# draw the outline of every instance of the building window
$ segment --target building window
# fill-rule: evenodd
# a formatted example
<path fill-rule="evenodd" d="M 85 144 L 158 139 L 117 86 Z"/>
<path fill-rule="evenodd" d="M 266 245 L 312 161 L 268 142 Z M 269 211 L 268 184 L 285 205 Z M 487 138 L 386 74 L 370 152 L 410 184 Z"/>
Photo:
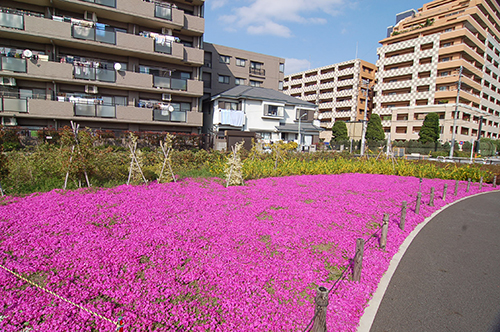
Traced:
<path fill-rule="evenodd" d="M 262 63 L 251 61 L 250 66 L 253 69 L 262 69 L 263 65 L 263 63 Z"/>
<path fill-rule="evenodd" d="M 277 117 L 282 117 L 284 114 L 284 108 L 283 106 L 271 105 L 267 104 L 265 105 L 264 106 L 264 116 Z"/>
<path fill-rule="evenodd" d="M 444 47 L 450 47 L 452 45 L 449 41 L 448 43 L 445 43 L 441 46 Z"/>
<path fill-rule="evenodd" d="M 454 29 L 450 28 L 448 28 L 444 30 L 445 34 L 446 32 L 450 32 Z"/>
<path fill-rule="evenodd" d="M 241 67 L 245 67 L 246 63 L 246 60 L 245 59 L 237 58 L 236 59 L 236 65 Z"/>
<path fill-rule="evenodd" d="M 230 64 L 230 58 L 232 57 L 224 55 L 219 55 L 219 62 L 221 63 Z"/>
<path fill-rule="evenodd" d="M 440 91 L 447 91 L 448 89 L 448 87 L 446 86 L 441 86 L 437 89 Z"/>
<path fill-rule="evenodd" d="M 245 85 L 245 79 L 243 78 L 235 78 L 235 84 L 238 85 Z"/>
<path fill-rule="evenodd" d="M 283 89 L 283 81 L 279 81 L 278 88 L 281 92 Z"/>
<path fill-rule="evenodd" d="M 279 71 L 280 73 L 284 73 L 285 68 L 285 64 L 284 63 L 280 63 L 279 66 Z"/>
<path fill-rule="evenodd" d="M 447 71 L 443 72 L 441 72 L 440 75 L 442 77 L 448 76 L 449 74 L 449 72 Z"/>
<path fill-rule="evenodd" d="M 258 81 L 250 80 L 250 86 L 255 87 L 261 87 L 262 82 Z"/>
<path fill-rule="evenodd" d="M 230 77 L 228 76 L 223 75 L 219 75 L 218 78 L 218 82 L 220 83 L 229 84 L 230 80 Z"/>
<path fill-rule="evenodd" d="M 441 62 L 445 62 L 450 61 L 450 57 L 443 57 L 442 59 L 441 57 Z"/>

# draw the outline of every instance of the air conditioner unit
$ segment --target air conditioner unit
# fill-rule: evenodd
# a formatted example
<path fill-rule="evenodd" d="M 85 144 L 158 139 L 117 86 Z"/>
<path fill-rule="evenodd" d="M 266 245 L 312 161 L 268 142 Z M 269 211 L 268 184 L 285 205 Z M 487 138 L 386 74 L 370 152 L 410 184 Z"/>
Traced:
<path fill-rule="evenodd" d="M 95 12 L 93 12 L 85 11 L 84 14 L 84 19 L 90 21 L 96 22 L 97 21 L 97 17 Z"/>
<path fill-rule="evenodd" d="M 15 78 L 7 77 L 1 77 L 0 80 L 0 85 L 9 86 L 14 86 L 16 85 L 16 81 Z"/>
<path fill-rule="evenodd" d="M 162 33 L 163 35 L 167 35 L 172 36 L 172 29 L 168 28 L 164 28 L 166 27 L 162 28 Z"/>
<path fill-rule="evenodd" d="M 85 85 L 85 93 L 93 94 L 97 94 L 98 92 L 98 88 L 97 86 L 89 85 Z"/>
<path fill-rule="evenodd" d="M 17 121 L 15 117 L 3 117 L 2 120 L 3 125 L 6 126 L 17 126 Z"/>
<path fill-rule="evenodd" d="M 162 96 L 162 100 L 165 101 L 171 101 L 171 94 L 165 93 L 163 93 Z"/>

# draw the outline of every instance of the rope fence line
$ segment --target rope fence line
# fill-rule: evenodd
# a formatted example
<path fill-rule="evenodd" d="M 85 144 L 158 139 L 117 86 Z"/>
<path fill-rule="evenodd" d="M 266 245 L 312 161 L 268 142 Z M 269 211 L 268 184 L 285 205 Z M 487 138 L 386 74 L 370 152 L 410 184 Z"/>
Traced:
<path fill-rule="evenodd" d="M 382 229 L 382 234 L 379 238 L 380 240 L 379 247 L 384 250 L 387 234 L 387 229 L 389 218 L 389 214 L 384 214 L 384 219 L 383 224 L 379 224 L 377 229 L 369 238 L 365 243 L 364 238 L 358 238 L 356 251 L 351 263 L 346 266 L 340 276 L 328 291 L 327 296 L 333 291 L 334 293 L 340 286 L 340 282 L 345 279 L 345 275 L 351 266 L 353 266 L 353 279 L 356 278 L 356 258 L 361 251 L 361 262 L 363 257 L 364 246 L 370 243 Z M 406 210 L 407 206 L 415 204 L 415 208 L 414 213 L 418 215 L 422 196 L 422 179 L 420 179 L 418 190 L 417 197 L 408 202 L 404 200 L 401 205 L 401 218 L 399 222 L 400 229 L 404 231 L 404 225 L 406 217 Z M 323 317 L 317 321 L 319 322 L 317 328 L 315 323 L 319 313 L 318 306 L 318 302 L 316 302 L 316 306 L 315 313 L 303 332 L 308 332 L 314 330 L 314 332 L 326 332 L 326 313 L 323 311 Z M 435 187 L 431 187 L 430 193 L 429 206 L 434 206 Z M 446 193 L 448 189 L 448 184 L 445 184 L 443 189 L 442 200 L 446 201 Z M 467 187 L 464 192 L 469 193 L 471 182 L 470 177 L 467 182 Z M 460 182 L 456 179 L 454 196 L 456 196 Z M 479 190 L 482 190 L 483 186 L 483 178 L 481 177 L 479 184 Z M 492 185 L 496 189 L 496 175 Z M 317 291 L 317 297 L 319 296 L 321 287 L 319 287 Z M 358 275 L 362 272 L 360 265 Z M 358 248 L 358 244 L 362 245 Z"/>
<path fill-rule="evenodd" d="M 18 278 L 47 293 L 80 309 L 88 313 L 104 320 L 116 326 L 116 330 L 123 331 L 124 322 L 120 316 L 118 323 L 96 312 L 86 308 L 57 294 L 38 284 L 30 280 L 15 272 L 0 264 L 0 268 L 1 268 L 10 273 Z"/>

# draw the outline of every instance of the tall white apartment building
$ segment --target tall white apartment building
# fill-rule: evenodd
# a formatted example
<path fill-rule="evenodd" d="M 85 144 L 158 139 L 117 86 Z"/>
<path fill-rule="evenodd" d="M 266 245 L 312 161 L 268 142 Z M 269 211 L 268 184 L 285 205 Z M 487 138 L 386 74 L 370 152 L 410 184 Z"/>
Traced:
<path fill-rule="evenodd" d="M 396 25 L 388 28 L 388 37 L 379 42 L 383 45 L 378 50 L 377 70 L 374 104 L 374 112 L 381 116 L 385 132 L 391 135 L 391 140 L 410 140 L 419 138 L 419 133 L 426 115 L 432 112 L 439 113 L 441 133 L 440 141 L 452 141 L 455 126 L 455 141 L 469 141 L 482 137 L 499 139 L 500 109 L 500 17 L 500 6 L 497 1 L 483 0 L 436 0 L 423 5 L 420 9 L 398 14 Z"/>
<path fill-rule="evenodd" d="M 331 129 L 336 120 L 348 122 L 354 122 L 363 120 L 366 104 L 368 117 L 371 114 L 372 96 L 371 92 L 366 103 L 366 87 L 372 89 L 374 84 L 376 68 L 374 64 L 358 59 L 352 60 L 330 65 L 285 76 L 284 83 L 283 92 L 291 96 L 307 101 L 316 103 L 319 108 L 318 118 L 322 128 Z M 328 141 L 331 139 L 331 130 L 324 130 L 319 137 Z"/>

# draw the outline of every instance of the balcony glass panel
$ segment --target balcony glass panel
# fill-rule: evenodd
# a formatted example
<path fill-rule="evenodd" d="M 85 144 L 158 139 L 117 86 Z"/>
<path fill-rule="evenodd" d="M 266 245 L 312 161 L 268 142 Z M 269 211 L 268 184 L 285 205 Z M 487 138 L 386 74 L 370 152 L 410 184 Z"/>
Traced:
<path fill-rule="evenodd" d="M 95 76 L 97 80 L 105 82 L 112 82 L 112 83 L 116 82 L 116 71 L 107 69 L 96 68 L 98 69 L 95 69 L 96 73 Z"/>
<path fill-rule="evenodd" d="M 96 115 L 96 105 L 79 104 L 75 104 L 74 107 L 74 111 L 76 116 L 84 116 L 95 117 Z"/>
<path fill-rule="evenodd" d="M 98 29 L 96 29 L 95 32 L 95 39 L 96 41 L 110 44 L 116 44 L 116 35 L 115 31 L 109 31 Z"/>
<path fill-rule="evenodd" d="M 186 112 L 180 111 L 173 111 L 172 113 L 171 111 L 170 119 L 171 117 L 170 121 L 175 122 L 186 122 L 186 118 L 187 116 Z"/>
<path fill-rule="evenodd" d="M 116 106 L 98 105 L 96 105 L 97 112 L 97 117 L 114 118 L 116 117 Z"/>
<path fill-rule="evenodd" d="M 1 60 L 1 70 L 6 70 L 16 72 L 25 73 L 27 72 L 26 59 L 23 59 L 11 57 L 2 57 Z"/>
<path fill-rule="evenodd" d="M 176 90 L 187 91 L 187 80 L 185 79 L 171 79 L 171 89 Z"/>
<path fill-rule="evenodd" d="M 95 80 L 96 78 L 96 72 L 95 68 L 89 67 L 79 66 L 75 66 L 74 69 L 74 78 L 80 79 L 91 80 Z"/>
<path fill-rule="evenodd" d="M 167 41 L 160 43 L 156 41 L 155 42 L 155 52 L 163 53 L 168 54 L 172 54 L 172 43 Z"/>
<path fill-rule="evenodd" d="M 90 40 L 94 40 L 95 38 L 95 29 L 93 28 L 76 25 L 73 25 L 72 28 L 73 37 L 79 39 Z"/>
<path fill-rule="evenodd" d="M 27 112 L 28 109 L 27 104 L 27 99 L 4 98 L 3 99 L 2 97 L 3 101 L 2 100 L 3 107 L 3 111 L 10 112 L 28 113 Z"/>
<path fill-rule="evenodd" d="M 155 7 L 155 17 L 164 19 L 172 21 L 172 11 L 170 6 L 163 6 L 156 4 Z"/>
<path fill-rule="evenodd" d="M 164 88 L 168 88 L 168 90 L 171 86 L 171 79 L 167 77 L 155 76 L 153 76 L 154 87 Z"/>
<path fill-rule="evenodd" d="M 116 0 L 95 0 L 95 3 L 98 4 L 114 8 L 116 8 Z"/>
<path fill-rule="evenodd" d="M 187 116 L 186 112 L 184 111 L 180 111 L 166 112 L 159 109 L 154 109 L 153 112 L 153 119 L 156 121 L 160 121 L 181 122 L 186 122 Z"/>
<path fill-rule="evenodd" d="M 24 16 L 19 14 L 10 13 L 4 12 L 0 12 L 0 26 L 10 28 L 12 28 L 24 30 Z"/>

